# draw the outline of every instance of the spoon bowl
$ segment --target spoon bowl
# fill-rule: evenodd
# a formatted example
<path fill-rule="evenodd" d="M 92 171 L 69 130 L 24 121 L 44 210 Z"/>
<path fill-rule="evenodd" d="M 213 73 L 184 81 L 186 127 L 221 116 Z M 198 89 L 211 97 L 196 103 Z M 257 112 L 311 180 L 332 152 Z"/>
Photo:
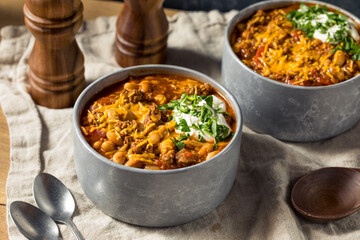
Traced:
<path fill-rule="evenodd" d="M 21 233 L 27 238 L 31 240 L 34 239 L 61 239 L 59 236 L 59 230 L 56 224 L 52 218 L 51 218 L 38 208 L 32 205 L 25 202 L 19 201 L 15 201 L 10 204 L 10 215 L 13 221 Z"/>
<path fill-rule="evenodd" d="M 47 214 L 51 217 L 56 221 L 68 225 L 78 239 L 84 239 L 73 223 L 71 219 L 75 209 L 75 202 L 73 196 L 63 183 L 55 177 L 46 173 L 42 173 L 37 175 L 34 181 L 33 191 L 36 204 Z"/>
<path fill-rule="evenodd" d="M 360 170 L 356 169 L 337 167 L 330 167 L 328 168 L 324 168 L 310 172 L 297 181 L 292 190 L 291 197 L 292 204 L 297 212 L 307 219 L 317 222 L 325 222 L 342 218 L 350 215 L 360 209 Z"/>

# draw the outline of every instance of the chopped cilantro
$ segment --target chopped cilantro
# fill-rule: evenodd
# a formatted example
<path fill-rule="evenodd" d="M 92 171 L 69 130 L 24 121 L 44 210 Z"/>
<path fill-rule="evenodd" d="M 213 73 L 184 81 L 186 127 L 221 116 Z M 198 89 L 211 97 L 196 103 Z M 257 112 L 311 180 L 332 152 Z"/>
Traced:
<path fill-rule="evenodd" d="M 218 126 L 217 122 L 217 118 L 213 118 L 211 121 L 211 126 L 212 134 L 216 139 L 217 135 L 217 126 Z"/>
<path fill-rule="evenodd" d="M 198 135 L 198 141 L 202 142 L 206 142 L 205 141 L 203 137 L 203 135 L 199 134 Z"/>
<path fill-rule="evenodd" d="M 190 112 L 190 108 L 188 106 L 184 105 L 180 105 L 179 109 L 181 112 L 186 113 L 186 114 Z"/>
<path fill-rule="evenodd" d="M 192 128 L 199 131 L 198 136 L 198 141 L 204 141 L 204 135 L 206 134 L 214 137 L 216 141 L 223 141 L 228 135 L 230 131 L 228 127 L 218 124 L 217 119 L 217 114 L 221 114 L 224 112 L 219 108 L 213 110 L 213 103 L 214 99 L 212 95 L 208 96 L 189 95 L 184 92 L 179 100 L 173 100 L 167 104 L 157 107 L 161 110 L 165 111 L 168 109 L 173 111 L 171 118 L 169 117 L 170 120 L 175 120 L 176 122 L 175 128 L 180 131 L 189 134 L 185 135 L 184 134 L 180 135 L 180 140 L 175 141 L 180 141 L 187 139 Z M 194 119 L 194 116 L 197 122 L 190 124 L 183 118 L 183 114 L 190 116 L 190 118 Z M 181 148 L 182 143 L 179 143 Z"/>
<path fill-rule="evenodd" d="M 186 147 L 186 144 L 185 143 L 181 141 L 177 141 L 175 144 L 178 149 L 179 150 L 180 150 Z"/>
<path fill-rule="evenodd" d="M 206 98 L 204 100 L 210 108 L 212 108 L 213 102 L 213 96 L 209 95 L 211 96 L 206 96 Z"/>
<path fill-rule="evenodd" d="M 354 60 L 359 60 L 360 62 L 360 47 L 351 37 L 347 37 L 343 36 L 343 40 L 342 38 L 340 45 L 339 43 L 335 48 L 330 51 L 333 52 L 337 52 L 335 51 L 340 50 L 346 52 L 347 52 L 353 56 L 351 58 Z"/>
<path fill-rule="evenodd" d="M 314 31 L 318 30 L 322 33 L 326 33 L 328 29 L 334 25 L 338 25 L 343 28 L 348 24 L 346 16 L 337 13 L 330 12 L 326 6 L 321 6 L 317 5 L 313 6 L 308 6 L 302 3 L 299 10 L 294 10 L 288 13 L 286 16 L 290 22 L 294 25 L 295 29 L 304 31 L 306 37 L 313 38 Z M 316 25 L 313 21 L 318 19 L 319 15 L 326 15 L 328 19 L 325 23 L 317 22 Z"/>
<path fill-rule="evenodd" d="M 191 128 L 193 128 L 197 130 L 201 130 L 198 124 L 192 124 Z"/>
<path fill-rule="evenodd" d="M 224 113 L 222 112 L 224 111 L 220 108 L 216 109 L 215 108 L 215 112 L 218 114 Z"/>
<path fill-rule="evenodd" d="M 303 3 L 301 3 L 299 10 L 294 10 L 288 13 L 286 16 L 296 29 L 304 32 L 305 36 L 313 39 L 315 31 L 319 31 L 322 35 L 328 33 L 326 41 L 332 44 L 336 44 L 336 45 L 332 52 L 339 50 L 347 52 L 351 55 L 353 60 L 360 60 L 360 46 L 355 42 L 351 36 L 349 23 L 346 16 L 337 12 L 330 12 L 326 6 L 321 6 L 317 5 L 313 6 L 308 6 Z M 320 15 L 326 15 L 328 19 L 324 22 L 316 22 Z M 332 36 L 329 32 L 329 29 L 335 26 L 339 28 Z"/>
<path fill-rule="evenodd" d="M 180 138 L 179 139 L 180 141 L 185 140 L 187 140 L 189 137 L 188 136 L 184 134 L 180 134 Z"/>
<path fill-rule="evenodd" d="M 191 131 L 185 119 L 180 119 L 179 123 L 177 125 L 176 123 L 176 128 L 181 130 L 183 132 L 189 132 Z"/>
<path fill-rule="evenodd" d="M 167 107 L 165 106 L 167 105 L 157 105 L 157 107 L 158 109 L 164 111 L 162 112 L 166 112 Z"/>
<path fill-rule="evenodd" d="M 204 122 L 210 118 L 211 116 L 212 118 L 213 113 L 211 109 L 208 105 L 203 105 L 202 107 L 201 105 L 201 110 L 200 121 Z"/>
<path fill-rule="evenodd" d="M 178 150 L 180 150 L 186 147 L 186 144 L 183 142 L 179 140 L 177 140 L 174 138 L 170 138 L 173 143 L 174 143 Z"/>
<path fill-rule="evenodd" d="M 225 141 L 227 137 L 229 134 L 229 130 L 226 126 L 222 125 L 219 125 L 218 123 L 217 130 L 217 135 L 215 139 L 220 142 L 221 141 Z"/>

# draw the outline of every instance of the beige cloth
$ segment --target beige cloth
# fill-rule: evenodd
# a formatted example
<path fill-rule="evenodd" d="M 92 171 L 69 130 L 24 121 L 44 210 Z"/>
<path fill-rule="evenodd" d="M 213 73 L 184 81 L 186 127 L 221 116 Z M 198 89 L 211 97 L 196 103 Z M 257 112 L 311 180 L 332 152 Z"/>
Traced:
<path fill-rule="evenodd" d="M 360 124 L 340 136 L 324 141 L 314 143 L 292 144 L 283 142 L 266 135 L 258 134 L 244 127 L 241 149 L 240 165 L 234 186 L 225 201 L 211 213 L 190 223 L 179 226 L 166 228 L 149 228 L 133 226 L 116 220 L 104 214 L 93 205 L 83 192 L 77 179 L 73 159 L 72 130 L 72 109 L 54 110 L 35 105 L 27 92 L 28 57 L 34 41 L 29 32 L 23 27 L 6 27 L 1 30 L 0 57 L 0 102 L 9 124 L 11 143 L 11 165 L 7 181 L 7 208 L 14 200 L 22 200 L 35 205 L 32 193 L 32 186 L 35 176 L 42 171 L 55 175 L 70 189 L 76 199 L 77 207 L 73 220 L 85 239 L 308 239 L 360 239 L 360 212 L 341 220 L 326 224 L 316 224 L 305 221 L 294 212 L 289 200 L 291 187 L 299 177 L 311 170 L 327 166 L 360 167 Z M 217 11 L 205 12 L 181 13 L 170 19 L 171 31 L 168 42 L 168 63 L 188 67 L 209 75 L 218 80 L 220 79 L 220 67 L 225 25 L 236 12 L 222 14 Z M 77 40 L 81 49 L 85 56 L 85 78 L 90 82 L 119 68 L 114 59 L 115 17 L 84 22 L 83 26 L 77 35 Z M 8 215 L 8 227 L 10 239 L 24 239 Z M 65 225 L 59 224 L 59 228 L 64 239 L 76 239 Z"/>

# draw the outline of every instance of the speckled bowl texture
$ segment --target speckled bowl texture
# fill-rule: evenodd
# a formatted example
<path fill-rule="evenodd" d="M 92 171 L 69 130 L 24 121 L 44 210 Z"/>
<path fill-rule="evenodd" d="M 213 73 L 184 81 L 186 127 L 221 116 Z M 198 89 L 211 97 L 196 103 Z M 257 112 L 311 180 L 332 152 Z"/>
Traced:
<path fill-rule="evenodd" d="M 225 198 L 232 187 L 237 171 L 240 148 L 242 121 L 240 109 L 235 99 L 226 89 L 210 78 L 198 72 L 184 68 L 166 65 L 145 65 L 123 69 L 105 76 L 99 79 L 86 88 L 79 97 L 75 105 L 73 118 L 74 132 L 75 165 L 78 178 L 84 191 L 90 200 L 101 210 L 106 214 L 125 222 L 137 225 L 153 227 L 163 227 L 181 224 L 191 221 L 208 213 L 218 206 Z M 184 168 L 169 170 L 148 170 L 129 167 L 115 163 L 97 153 L 85 140 L 79 128 L 80 115 L 85 105 L 95 94 L 111 84 L 125 80 L 129 75 L 140 76 L 149 74 L 173 74 L 191 77 L 200 81 L 209 83 L 221 92 L 229 101 L 235 113 L 237 124 L 235 135 L 227 147 L 213 158 L 199 164 Z"/>
<path fill-rule="evenodd" d="M 348 130 L 358 122 L 360 118 L 360 75 L 346 81 L 330 86 L 310 87 L 294 86 L 279 82 L 262 76 L 248 67 L 236 56 L 231 47 L 228 39 L 237 23 L 246 19 L 260 9 L 266 10 L 285 6 L 300 1 L 266 1 L 257 3 L 246 8 L 241 11 L 232 19 L 227 28 L 225 35 L 225 40 L 222 61 L 222 82 L 234 95 L 238 101 L 242 110 L 244 124 L 257 132 L 268 134 L 281 140 L 301 142 L 323 140 L 338 135 Z M 306 1 L 308 2 L 322 5 L 326 5 L 331 8 L 338 10 L 351 18 L 358 24 L 360 24 L 359 19 L 350 13 L 333 5 L 322 2 L 314 1 Z"/>

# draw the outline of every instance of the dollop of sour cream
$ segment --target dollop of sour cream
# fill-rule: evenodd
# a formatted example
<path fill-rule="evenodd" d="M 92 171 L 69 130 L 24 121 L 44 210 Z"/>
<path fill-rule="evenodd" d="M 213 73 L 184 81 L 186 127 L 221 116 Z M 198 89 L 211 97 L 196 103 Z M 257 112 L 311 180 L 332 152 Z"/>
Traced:
<path fill-rule="evenodd" d="M 177 109 L 173 109 L 173 120 L 178 124 L 180 124 L 181 118 L 185 120 L 190 129 L 190 132 L 184 132 L 177 128 L 176 131 L 178 133 L 184 133 L 190 136 L 194 135 L 196 137 L 202 136 L 204 140 L 209 141 L 215 140 L 215 137 L 206 132 L 204 132 L 197 128 L 192 126 L 198 126 L 204 124 L 201 120 L 200 116 L 195 116 L 190 113 L 184 113 Z M 216 118 L 217 124 L 227 127 L 228 131 L 226 137 L 231 133 L 230 128 L 225 119 L 222 113 L 226 111 L 226 104 L 220 99 L 214 95 L 212 95 L 213 101 L 212 106 L 210 107 L 212 114 L 212 118 Z M 195 107 L 198 111 L 203 106 L 208 104 L 205 100 L 202 100 L 195 106 L 188 104 L 185 105 L 191 110 Z"/>
<path fill-rule="evenodd" d="M 318 39 L 324 42 L 339 43 L 335 41 L 330 41 L 330 39 L 334 39 L 336 31 L 341 31 L 341 25 L 339 24 L 334 24 L 334 25 L 327 29 L 326 33 L 322 33 L 318 28 L 314 32 L 313 37 Z M 347 23 L 345 26 L 345 30 L 350 33 L 351 37 L 355 40 L 359 40 L 359 35 L 355 27 L 355 23 L 347 18 Z M 316 19 L 311 20 L 311 25 L 313 26 L 317 26 L 320 22 L 320 24 L 325 26 L 328 24 L 330 24 L 328 15 L 326 14 L 319 14 Z M 328 13 L 331 14 L 337 14 L 335 13 Z"/>

